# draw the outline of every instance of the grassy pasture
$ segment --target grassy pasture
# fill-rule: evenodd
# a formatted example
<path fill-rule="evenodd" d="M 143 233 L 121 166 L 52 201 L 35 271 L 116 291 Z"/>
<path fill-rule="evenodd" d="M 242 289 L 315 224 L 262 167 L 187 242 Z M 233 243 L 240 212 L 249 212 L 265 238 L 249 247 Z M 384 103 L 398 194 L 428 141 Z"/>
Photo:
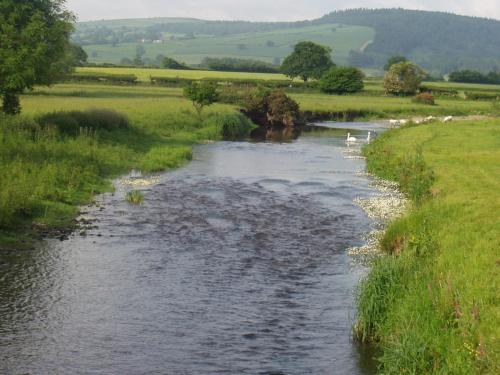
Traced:
<path fill-rule="evenodd" d="M 152 43 L 142 43 L 146 51 L 145 57 L 154 59 L 159 53 L 190 64 L 199 64 L 204 57 L 232 57 L 256 59 L 272 63 L 276 57 L 282 59 L 292 52 L 294 44 L 304 40 L 310 40 L 328 46 L 332 48 L 334 61 L 341 64 L 346 64 L 349 50 L 359 50 L 364 44 L 373 39 L 375 34 L 373 29 L 360 26 L 341 26 L 334 24 L 279 29 L 273 31 L 223 36 L 197 35 L 195 39 L 184 39 L 168 40 L 163 43 L 156 44 Z M 90 62 L 103 63 L 119 63 L 122 58 L 126 57 L 131 58 L 135 57 L 137 43 L 125 43 L 114 46 L 108 45 L 89 45 L 84 47 L 90 58 Z M 272 41 L 274 46 L 267 46 L 267 41 Z M 97 57 L 92 57 L 96 53 Z"/>
<path fill-rule="evenodd" d="M 117 86 L 93 84 L 68 83 L 46 88 L 39 88 L 23 98 L 23 105 L 28 113 L 45 112 L 57 109 L 71 109 L 73 105 L 76 109 L 96 107 L 113 108 L 128 114 L 134 122 L 140 122 L 140 116 L 146 112 L 151 113 L 157 113 L 161 116 L 191 109 L 190 103 L 182 97 L 182 88 L 174 88 L 142 85 L 134 86 Z M 299 102 L 302 110 L 317 112 L 341 112 L 356 111 L 366 113 L 365 117 L 380 118 L 390 116 L 401 117 L 413 115 L 485 115 L 492 113 L 493 107 L 490 101 L 473 101 L 454 98 L 438 98 L 435 106 L 431 106 L 413 103 L 409 97 L 391 97 L 363 93 L 356 95 L 327 95 L 314 91 L 290 90 L 291 95 Z M 223 106 L 227 109 L 236 108 L 233 106 Z"/>
<path fill-rule="evenodd" d="M 498 194 L 500 183 L 500 131 L 498 119 L 487 121 L 467 121 L 448 124 L 435 123 L 416 127 L 408 127 L 387 132 L 365 149 L 369 170 L 382 177 L 400 182 L 404 157 L 420 146 L 427 166 L 435 173 L 435 182 L 431 189 L 432 198 L 414 206 L 408 214 L 390 226 L 382 243 L 387 255 L 376 261 L 369 276 L 362 284 L 359 300 L 359 319 L 358 328 L 366 338 L 378 341 L 382 350 L 381 374 L 498 374 L 500 369 L 498 342 L 500 335 L 500 323 L 498 291 L 498 250 L 500 246 L 500 200 Z"/>
<path fill-rule="evenodd" d="M 144 68 L 121 68 L 87 67 L 82 68 L 77 68 L 75 72 L 84 73 L 94 73 L 117 74 L 133 74 L 137 76 L 139 81 L 144 82 L 150 82 L 150 77 L 153 76 L 158 77 L 199 79 L 208 78 L 235 79 L 249 79 L 272 80 L 290 80 L 282 74 L 264 73 L 230 72 L 207 71 L 201 70 L 181 70 Z"/>

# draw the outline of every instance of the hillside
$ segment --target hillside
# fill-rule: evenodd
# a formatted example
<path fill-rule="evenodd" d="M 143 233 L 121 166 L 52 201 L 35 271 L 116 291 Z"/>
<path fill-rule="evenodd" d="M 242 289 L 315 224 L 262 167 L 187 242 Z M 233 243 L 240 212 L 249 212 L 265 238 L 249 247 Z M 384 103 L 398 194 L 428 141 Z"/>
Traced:
<path fill-rule="evenodd" d="M 144 46 L 146 62 L 153 63 L 158 55 L 173 57 L 189 64 L 198 64 L 206 57 L 238 57 L 256 59 L 277 64 L 291 51 L 294 44 L 303 40 L 311 40 L 332 47 L 334 60 L 340 64 L 351 64 L 365 68 L 380 69 L 391 55 L 403 54 L 434 74 L 443 74 L 458 69 L 474 69 L 486 71 L 500 68 L 500 21 L 487 19 L 462 16 L 438 12 L 415 11 L 399 9 L 382 9 L 378 10 L 359 9 L 334 12 L 314 21 L 272 23 L 268 22 L 214 21 L 180 18 L 160 18 L 101 21 L 79 23 L 73 37 L 75 42 L 84 46 L 90 57 L 90 62 L 105 63 L 119 63 L 124 58 L 133 59 L 138 44 Z"/>

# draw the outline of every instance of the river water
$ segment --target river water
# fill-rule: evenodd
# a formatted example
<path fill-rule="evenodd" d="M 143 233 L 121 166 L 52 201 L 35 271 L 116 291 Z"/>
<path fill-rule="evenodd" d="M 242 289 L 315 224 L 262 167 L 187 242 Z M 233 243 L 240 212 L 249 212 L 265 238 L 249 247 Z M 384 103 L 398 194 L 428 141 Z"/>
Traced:
<path fill-rule="evenodd" d="M 357 283 L 366 270 L 346 254 L 346 248 L 363 244 L 363 236 L 373 224 L 353 202 L 354 197 L 365 197 L 374 193 L 366 178 L 356 173 L 364 168 L 364 161 L 345 157 L 347 129 L 362 139 L 378 125 L 370 123 L 329 124 L 343 129 L 308 130 L 295 140 L 284 142 L 220 142 L 196 147 L 193 161 L 179 170 L 162 175 L 156 184 L 143 188 L 145 204 L 133 207 L 124 201 L 124 188 L 98 198 L 100 205 L 86 209 L 85 217 L 95 219 L 97 228 L 73 235 L 66 241 L 51 240 L 31 251 L 0 253 L 0 374 L 370 374 L 374 373 L 370 354 L 351 340 L 351 329 L 355 316 L 353 295 Z"/>

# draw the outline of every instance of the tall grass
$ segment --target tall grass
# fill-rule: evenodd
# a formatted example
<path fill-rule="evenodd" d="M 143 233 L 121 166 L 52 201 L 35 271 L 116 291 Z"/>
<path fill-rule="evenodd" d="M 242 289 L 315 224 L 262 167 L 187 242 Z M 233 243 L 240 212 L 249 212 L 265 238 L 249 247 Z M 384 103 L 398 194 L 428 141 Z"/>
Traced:
<path fill-rule="evenodd" d="M 387 254 L 376 261 L 369 275 L 361 284 L 358 297 L 358 322 L 354 330 L 359 340 L 377 342 L 383 353 L 380 359 L 380 374 L 498 374 L 500 367 L 498 340 L 500 333 L 500 318 L 498 314 L 498 250 L 500 246 L 500 201 L 496 199 L 500 182 L 500 130 L 495 120 L 481 122 L 463 122 L 450 125 L 436 124 L 392 130 L 382 136 L 366 149 L 369 169 L 377 175 L 411 185 L 418 192 L 421 188 L 419 178 L 413 178 L 405 182 L 401 165 L 405 163 L 404 154 L 416 144 L 422 145 L 421 156 L 436 175 L 431 188 L 433 198 L 419 200 L 420 194 L 413 196 L 414 205 L 408 214 L 390 225 L 381 244 Z M 416 177 L 423 164 L 414 161 L 402 169 L 414 167 Z"/>
<path fill-rule="evenodd" d="M 206 127 L 216 127 L 224 139 L 229 140 L 236 140 L 243 139 L 249 136 L 251 131 L 257 127 L 256 125 L 251 122 L 248 118 L 241 113 L 229 113 L 225 114 L 216 114 L 209 117 L 205 121 Z"/>

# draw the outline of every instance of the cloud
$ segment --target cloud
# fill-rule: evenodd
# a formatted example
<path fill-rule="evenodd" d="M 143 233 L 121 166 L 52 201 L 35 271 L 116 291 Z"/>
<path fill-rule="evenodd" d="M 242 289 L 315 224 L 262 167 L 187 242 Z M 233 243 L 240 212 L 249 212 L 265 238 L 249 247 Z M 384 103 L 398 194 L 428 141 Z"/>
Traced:
<path fill-rule="evenodd" d="M 119 0 L 67 0 L 67 7 L 76 13 L 80 20 L 86 20 L 155 17 L 189 17 L 220 20 L 237 20 L 290 21 L 316 18 L 337 9 L 356 8 L 360 7 L 379 8 L 399 7 L 413 9 L 446 11 L 459 14 L 500 19 L 500 0 L 484 0 L 480 1 L 460 0 L 356 0 L 352 1 L 344 0 L 245 0 Z"/>

